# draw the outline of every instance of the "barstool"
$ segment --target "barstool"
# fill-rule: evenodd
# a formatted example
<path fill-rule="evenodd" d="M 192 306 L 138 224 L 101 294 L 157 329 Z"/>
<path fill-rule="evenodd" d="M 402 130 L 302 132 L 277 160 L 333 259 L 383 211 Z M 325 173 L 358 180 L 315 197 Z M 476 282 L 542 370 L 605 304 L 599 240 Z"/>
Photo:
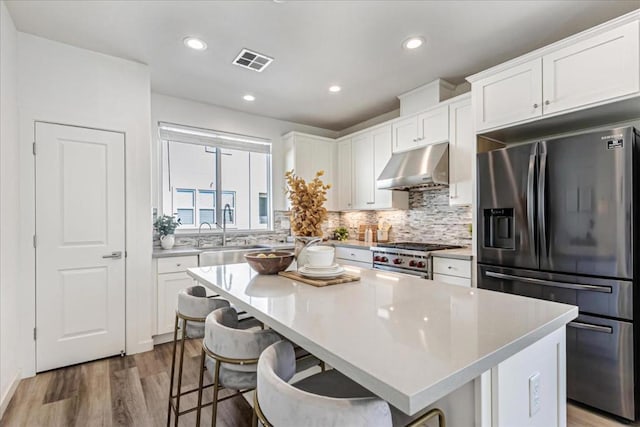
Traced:
<path fill-rule="evenodd" d="M 401 426 L 416 427 L 433 418 L 438 417 L 440 427 L 445 427 L 445 415 L 441 409 L 434 408 L 416 417 L 408 417 L 363 387 L 351 380 L 334 369 L 316 374 L 292 384 L 287 383 L 295 374 L 295 355 L 291 342 L 281 341 L 266 348 L 259 358 L 257 373 L 257 386 L 254 401 L 254 414 L 253 425 L 257 426 L 259 420 L 264 427 L 282 427 L 310 425 L 385 427 Z"/>
<path fill-rule="evenodd" d="M 175 417 L 175 426 L 178 426 L 179 417 L 184 414 L 197 410 L 197 406 L 180 412 L 180 400 L 182 396 L 200 390 L 196 388 L 184 392 L 181 390 L 185 344 L 185 338 L 203 338 L 204 334 L 206 316 L 216 309 L 230 306 L 229 302 L 221 298 L 207 297 L 205 288 L 201 286 L 193 286 L 182 290 L 178 294 L 178 305 L 175 318 L 172 362 L 168 406 L 167 427 L 171 426 L 171 414 L 173 410 Z M 177 385 L 177 392 L 174 396 L 174 386 L 176 354 L 179 330 L 181 330 L 179 363 Z"/>

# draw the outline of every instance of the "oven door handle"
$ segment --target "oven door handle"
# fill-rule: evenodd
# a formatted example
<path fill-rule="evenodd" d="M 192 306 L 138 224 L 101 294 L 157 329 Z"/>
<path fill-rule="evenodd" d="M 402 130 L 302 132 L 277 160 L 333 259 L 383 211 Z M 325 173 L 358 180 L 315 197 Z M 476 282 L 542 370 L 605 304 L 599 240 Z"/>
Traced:
<path fill-rule="evenodd" d="M 612 334 L 613 332 L 613 328 L 608 326 L 603 326 L 597 325 L 581 322 L 576 321 L 572 321 L 567 324 L 568 328 L 569 327 L 597 332 Z"/>
<path fill-rule="evenodd" d="M 489 271 L 485 273 L 487 277 L 502 279 L 513 280 L 528 283 L 544 286 L 555 287 L 576 290 L 597 292 L 606 293 L 612 293 L 612 288 L 607 286 L 591 285 L 553 281 L 524 277 Z"/>

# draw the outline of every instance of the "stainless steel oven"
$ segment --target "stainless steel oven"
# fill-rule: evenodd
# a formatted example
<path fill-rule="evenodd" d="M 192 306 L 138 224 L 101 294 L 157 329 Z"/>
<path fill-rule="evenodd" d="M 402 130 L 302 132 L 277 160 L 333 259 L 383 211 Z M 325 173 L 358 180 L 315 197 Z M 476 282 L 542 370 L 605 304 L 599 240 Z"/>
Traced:
<path fill-rule="evenodd" d="M 373 252 L 373 268 L 375 269 L 396 272 L 418 276 L 423 278 L 432 279 L 433 275 L 431 252 L 438 250 L 458 248 L 461 246 L 412 242 L 397 242 L 395 243 L 380 243 L 376 246 L 370 248 Z"/>

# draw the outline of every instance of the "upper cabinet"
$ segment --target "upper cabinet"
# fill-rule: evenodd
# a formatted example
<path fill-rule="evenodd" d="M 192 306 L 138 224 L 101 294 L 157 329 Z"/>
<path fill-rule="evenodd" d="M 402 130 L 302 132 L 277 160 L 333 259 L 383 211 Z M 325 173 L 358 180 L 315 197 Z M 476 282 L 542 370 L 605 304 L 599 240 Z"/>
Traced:
<path fill-rule="evenodd" d="M 472 92 L 475 104 L 476 127 L 478 131 L 492 128 L 541 116 L 542 112 L 542 62 L 540 58 L 497 73 L 472 85 Z"/>
<path fill-rule="evenodd" d="M 398 119 L 392 123 L 393 152 L 405 151 L 429 144 L 448 141 L 449 137 L 449 110 L 447 105 L 440 105 L 421 113 Z"/>
<path fill-rule="evenodd" d="M 543 118 L 607 104 L 633 96 L 640 96 L 640 26 L 637 13 L 625 16 L 514 60 L 468 78 L 472 85 L 476 131 L 480 133 Z"/>
<path fill-rule="evenodd" d="M 379 209 L 408 209 L 408 192 L 385 190 L 378 190 L 376 186 L 377 178 L 391 157 L 392 151 L 392 125 L 388 124 L 358 134 L 348 139 L 340 141 L 339 144 L 350 142 L 351 146 L 352 165 L 351 169 L 352 175 L 352 185 L 351 190 L 352 206 L 345 207 L 343 204 L 340 209 L 374 210 Z"/>
<path fill-rule="evenodd" d="M 571 45 L 546 55 L 542 58 L 544 114 L 554 113 L 608 100 L 640 91 L 640 41 L 639 22 L 635 21 L 580 42 Z"/>
<path fill-rule="evenodd" d="M 466 96 L 460 101 L 451 103 L 448 107 L 449 109 L 449 129 L 448 133 L 450 137 L 449 150 L 449 181 L 450 205 L 459 205 L 472 204 L 473 186 L 473 177 L 474 163 L 476 151 L 476 138 L 473 126 L 473 117 L 470 97 Z"/>
<path fill-rule="evenodd" d="M 303 178 L 308 182 L 314 178 L 317 171 L 323 170 L 324 172 L 322 179 L 325 184 L 331 184 L 332 188 L 327 191 L 327 202 L 324 204 L 328 211 L 337 210 L 336 192 L 336 182 L 334 162 L 336 157 L 336 142 L 332 139 L 326 138 L 294 132 L 290 132 L 282 137 L 286 148 L 286 171 L 293 169 L 297 175 Z"/>
<path fill-rule="evenodd" d="M 336 194 L 337 210 L 346 210 L 353 209 L 352 188 L 352 146 L 351 139 L 345 139 L 347 140 L 342 140 L 337 143 L 337 159 L 336 161 L 337 169 L 335 174 L 336 178 L 336 186 L 334 194 Z"/>
<path fill-rule="evenodd" d="M 392 125 L 393 145 L 393 152 L 408 150 L 416 147 L 418 135 L 418 129 L 417 116 L 413 115 L 406 118 L 402 118 L 394 121 Z"/>

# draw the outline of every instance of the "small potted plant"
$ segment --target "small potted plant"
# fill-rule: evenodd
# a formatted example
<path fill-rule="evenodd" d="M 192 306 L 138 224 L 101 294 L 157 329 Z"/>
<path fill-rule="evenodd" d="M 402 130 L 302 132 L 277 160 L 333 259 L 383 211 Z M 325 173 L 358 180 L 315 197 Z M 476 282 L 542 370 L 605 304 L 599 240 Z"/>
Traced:
<path fill-rule="evenodd" d="M 161 245 L 163 249 L 170 249 L 174 246 L 175 240 L 174 234 L 175 230 L 180 225 L 180 219 L 176 220 L 174 216 L 164 215 L 158 217 L 154 223 L 154 228 L 159 233 Z"/>
<path fill-rule="evenodd" d="M 335 239 L 339 241 L 344 241 L 348 240 L 349 234 L 349 230 L 345 227 L 339 227 L 335 229 L 334 234 Z"/>

